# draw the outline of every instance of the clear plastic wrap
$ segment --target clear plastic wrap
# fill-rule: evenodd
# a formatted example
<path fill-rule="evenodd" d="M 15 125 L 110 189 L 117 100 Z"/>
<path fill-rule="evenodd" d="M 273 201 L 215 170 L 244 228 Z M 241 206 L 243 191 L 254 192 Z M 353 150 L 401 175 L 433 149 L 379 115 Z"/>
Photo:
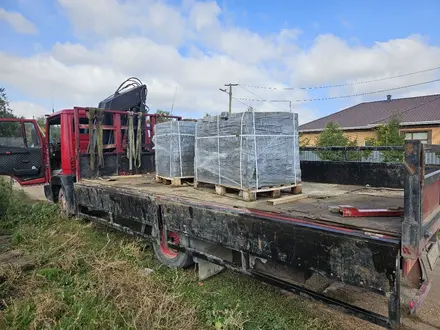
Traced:
<path fill-rule="evenodd" d="M 301 180 L 298 134 L 298 117 L 296 113 L 282 112 L 256 112 L 251 111 L 240 113 L 223 113 L 219 116 L 202 118 L 197 122 L 196 131 L 195 160 L 195 181 L 216 184 L 239 189 L 248 189 L 255 190 L 265 187 L 298 184 Z"/>
<path fill-rule="evenodd" d="M 167 178 L 177 178 L 194 177 L 195 139 L 195 129 L 196 123 L 191 121 L 169 121 L 162 123 L 156 124 L 155 129 L 155 134 L 153 139 L 155 152 L 156 175 Z"/>

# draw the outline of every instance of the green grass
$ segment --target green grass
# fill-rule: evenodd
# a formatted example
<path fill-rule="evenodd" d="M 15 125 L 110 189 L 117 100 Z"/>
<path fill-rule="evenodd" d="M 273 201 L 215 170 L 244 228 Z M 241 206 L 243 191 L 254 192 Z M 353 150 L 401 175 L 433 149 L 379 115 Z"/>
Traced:
<path fill-rule="evenodd" d="M 13 191 L 8 184 L 0 181 L 0 234 L 11 234 L 13 248 L 23 251 L 34 260 L 35 266 L 32 270 L 25 271 L 11 267 L 0 280 L 0 299 L 4 300 L 6 307 L 0 314 L 0 328 L 17 329 L 37 328 L 76 329 L 266 329 L 331 329 L 334 325 L 330 321 L 318 319 L 302 299 L 282 295 L 279 290 L 232 272 L 224 272 L 202 283 L 198 281 L 195 269 L 173 270 L 159 264 L 154 257 L 152 248 L 139 240 L 83 221 L 59 218 L 57 206 L 47 203 L 31 203 L 21 192 Z M 144 267 L 155 270 L 149 276 L 142 273 Z"/>

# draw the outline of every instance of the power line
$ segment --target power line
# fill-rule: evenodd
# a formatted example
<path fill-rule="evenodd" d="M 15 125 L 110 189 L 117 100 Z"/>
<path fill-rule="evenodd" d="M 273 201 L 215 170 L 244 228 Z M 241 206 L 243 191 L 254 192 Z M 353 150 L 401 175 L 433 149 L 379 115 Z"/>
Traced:
<path fill-rule="evenodd" d="M 270 104 L 279 108 L 285 111 L 287 110 L 273 103 L 274 102 L 279 102 L 283 101 L 283 102 L 286 100 L 265 100 L 264 102 L 270 103 Z M 258 95 L 242 86 L 243 85 L 239 85 L 241 88 L 253 95 L 260 98 L 262 97 Z"/>
<path fill-rule="evenodd" d="M 427 69 L 414 72 L 407 73 L 389 77 L 375 79 L 343 84 L 327 85 L 320 86 L 304 87 L 278 87 L 262 86 L 254 85 L 240 84 L 240 86 L 245 87 L 261 89 L 276 90 L 305 90 L 322 89 L 342 87 L 351 86 L 376 82 L 382 81 L 399 78 L 413 75 L 432 71 L 440 69 L 440 65 L 436 67 Z"/>
<path fill-rule="evenodd" d="M 231 98 L 238 102 L 246 106 L 247 107 L 252 107 L 248 104 L 244 103 L 245 102 L 239 101 L 241 100 L 235 97 L 233 97 Z"/>
<path fill-rule="evenodd" d="M 354 94 L 340 96 L 330 97 L 319 98 L 305 99 L 301 99 L 291 100 L 294 102 L 305 102 L 320 101 L 338 99 L 348 98 L 360 96 L 370 95 L 380 93 L 397 90 L 413 87 L 423 85 L 440 81 L 440 79 L 434 79 L 436 80 L 427 81 L 419 83 L 393 88 L 369 92 Z M 263 99 L 238 98 L 237 98 L 236 99 L 248 101 L 263 102 L 274 102 L 269 100 Z"/>

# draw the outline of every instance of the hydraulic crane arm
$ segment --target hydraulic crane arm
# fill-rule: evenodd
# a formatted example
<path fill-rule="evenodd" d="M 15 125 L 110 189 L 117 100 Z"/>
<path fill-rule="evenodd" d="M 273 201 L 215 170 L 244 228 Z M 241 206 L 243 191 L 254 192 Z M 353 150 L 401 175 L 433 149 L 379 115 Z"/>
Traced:
<path fill-rule="evenodd" d="M 115 92 L 115 93 L 100 102 L 99 103 L 98 107 L 107 110 L 123 110 L 137 112 L 147 112 L 150 110 L 146 104 L 146 99 L 148 91 L 147 86 L 141 82 L 138 78 L 130 77 L 122 83 L 120 85 Z"/>

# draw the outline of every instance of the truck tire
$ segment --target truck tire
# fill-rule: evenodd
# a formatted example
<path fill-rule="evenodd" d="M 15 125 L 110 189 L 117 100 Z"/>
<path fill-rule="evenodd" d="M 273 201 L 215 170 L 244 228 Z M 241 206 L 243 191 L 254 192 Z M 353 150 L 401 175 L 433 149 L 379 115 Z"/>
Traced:
<path fill-rule="evenodd" d="M 177 251 L 169 247 L 165 238 L 163 234 L 161 234 L 161 244 L 153 243 L 153 246 L 156 258 L 163 264 L 171 268 L 185 268 L 193 264 L 193 258 L 185 253 Z M 168 236 L 173 242 L 180 243 L 180 237 L 177 233 L 173 232 L 168 232 Z"/>

